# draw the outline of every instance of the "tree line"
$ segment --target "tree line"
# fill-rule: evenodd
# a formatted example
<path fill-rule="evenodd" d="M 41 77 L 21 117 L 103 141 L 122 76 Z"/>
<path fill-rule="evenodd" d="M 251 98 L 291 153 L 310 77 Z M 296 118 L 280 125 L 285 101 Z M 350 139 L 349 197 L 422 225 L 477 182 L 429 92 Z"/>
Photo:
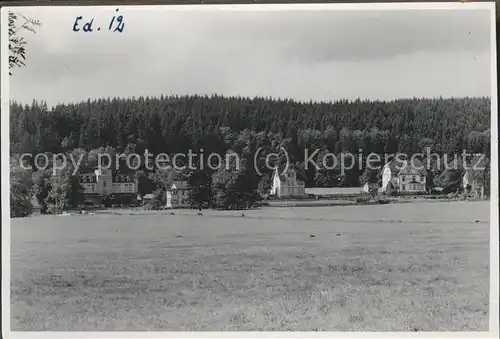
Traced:
<path fill-rule="evenodd" d="M 77 171 L 82 174 L 97 165 L 97 155 L 101 153 L 116 154 L 144 154 L 145 149 L 154 154 L 164 153 L 168 154 L 197 152 L 221 154 L 237 153 L 241 160 L 240 166 L 224 163 L 217 171 L 205 167 L 201 170 L 148 169 L 142 164 L 136 171 L 122 165 L 113 170 L 133 175 L 139 180 L 139 194 L 157 192 L 158 197 L 173 180 L 187 180 L 191 190 L 192 205 L 211 205 L 226 208 L 241 208 L 251 206 L 258 198 L 257 187 L 269 187 L 272 171 L 263 165 L 268 154 L 275 153 L 279 155 L 275 163 L 290 161 L 307 187 L 361 186 L 364 182 L 380 180 L 380 173 L 365 166 L 364 162 L 369 153 L 384 154 L 404 153 L 409 156 L 418 153 L 440 155 L 439 161 L 432 157 L 428 181 L 428 186 L 439 185 L 455 189 L 462 169 L 450 171 L 444 169 L 445 155 L 461 154 L 463 150 L 472 153 L 481 153 L 490 158 L 490 98 L 471 98 L 401 99 L 392 101 L 342 100 L 331 102 L 300 102 L 286 99 L 228 97 L 214 96 L 173 96 L 99 99 L 70 104 L 59 104 L 49 109 L 46 103 L 33 101 L 30 106 L 11 101 L 10 118 L 10 151 L 13 159 L 23 153 L 72 154 L 77 158 L 81 155 L 84 159 Z M 81 186 L 69 167 L 63 180 L 58 179 L 56 184 L 49 168 L 43 171 L 32 168 L 29 175 L 11 160 L 11 180 L 32 181 L 20 186 L 28 186 L 42 204 L 70 206 L 78 204 L 81 198 Z M 317 158 L 323 159 L 325 154 L 361 154 L 361 163 L 346 171 L 331 164 L 322 168 L 306 167 L 306 148 L 311 153 L 318 149 Z M 13 182 L 12 186 L 18 196 L 26 192 Z M 261 170 L 258 174 L 253 165 L 255 152 Z"/>

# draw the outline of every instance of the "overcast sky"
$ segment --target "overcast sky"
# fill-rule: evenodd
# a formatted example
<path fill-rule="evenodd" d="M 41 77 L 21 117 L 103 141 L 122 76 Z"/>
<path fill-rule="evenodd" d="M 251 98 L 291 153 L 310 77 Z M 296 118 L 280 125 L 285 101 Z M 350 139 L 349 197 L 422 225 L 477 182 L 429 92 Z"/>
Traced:
<path fill-rule="evenodd" d="M 33 98 L 53 104 L 103 97 L 154 96 L 176 94 L 220 94 L 229 95 L 287 97 L 299 100 L 329 100 L 362 98 L 385 99 L 408 97 L 490 96 L 490 12 L 485 10 L 361 11 L 182 11 L 166 7 L 122 7 L 118 10 L 126 24 L 122 33 L 108 31 L 108 23 L 116 13 L 112 7 L 40 7 L 16 10 L 40 20 L 42 25 L 35 34 L 24 34 L 28 42 L 27 68 L 16 70 L 11 79 L 11 99 L 30 104 Z M 93 33 L 71 31 L 77 15 L 89 20 L 94 16 Z"/>

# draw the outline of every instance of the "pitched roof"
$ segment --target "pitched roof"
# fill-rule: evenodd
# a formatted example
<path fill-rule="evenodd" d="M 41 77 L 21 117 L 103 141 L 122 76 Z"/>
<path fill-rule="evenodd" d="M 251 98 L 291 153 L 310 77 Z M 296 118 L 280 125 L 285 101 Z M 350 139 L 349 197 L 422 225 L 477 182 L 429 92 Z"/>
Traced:
<path fill-rule="evenodd" d="M 97 177 L 95 175 L 91 174 L 83 174 L 81 175 L 80 176 L 80 182 L 83 183 L 96 183 L 97 181 Z"/>
<path fill-rule="evenodd" d="M 275 169 L 273 176 L 274 176 L 275 173 L 278 172 L 280 180 L 282 181 L 286 181 L 287 177 L 286 174 L 289 172 L 298 172 L 297 168 L 292 164 L 288 165 L 288 167 L 287 168 L 285 164 L 279 164 Z M 297 181 L 302 181 L 298 179 L 297 177 Z"/>
<path fill-rule="evenodd" d="M 464 175 L 464 179 L 467 179 L 468 182 L 473 182 L 481 179 L 484 173 L 485 167 L 486 165 L 487 167 L 487 162 L 485 158 L 483 157 L 474 157 L 470 162 L 470 163 L 465 169 Z"/>
<path fill-rule="evenodd" d="M 387 166 L 394 175 L 411 174 L 416 173 L 427 176 L 427 172 L 422 162 L 418 159 L 413 159 L 407 160 L 396 157 L 384 165 L 384 170 Z"/>
<path fill-rule="evenodd" d="M 175 190 L 173 189 L 180 190 L 184 190 L 188 189 L 188 185 L 186 181 L 174 181 L 170 187 L 170 190 Z"/>
<path fill-rule="evenodd" d="M 479 180 L 482 176 L 483 172 L 482 170 L 475 170 L 472 168 L 467 168 L 465 171 L 464 175 L 464 179 L 468 179 L 467 180 L 469 183 L 472 182 Z"/>

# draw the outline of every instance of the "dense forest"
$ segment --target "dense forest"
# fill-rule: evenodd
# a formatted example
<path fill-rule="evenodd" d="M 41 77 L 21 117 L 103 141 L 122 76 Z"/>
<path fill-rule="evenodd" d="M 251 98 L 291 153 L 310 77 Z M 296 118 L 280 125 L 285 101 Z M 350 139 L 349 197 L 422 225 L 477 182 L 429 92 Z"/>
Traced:
<path fill-rule="evenodd" d="M 242 156 L 246 163 L 241 173 L 241 179 L 254 190 L 261 177 L 255 173 L 250 174 L 243 171 L 256 171 L 249 165 L 256 150 L 263 149 L 259 157 L 261 163 L 267 154 L 285 149 L 290 161 L 296 166 L 307 187 L 322 186 L 358 186 L 369 180 L 377 180 L 377 172 L 365 168 L 363 161 L 369 153 L 386 154 L 403 153 L 409 155 L 430 152 L 442 156 L 440 161 L 434 160 L 429 171 L 429 185 L 444 184 L 449 175 L 442 165 L 444 155 L 452 156 L 465 150 L 470 153 L 482 153 L 490 158 L 490 98 L 469 98 L 403 99 L 391 101 L 368 101 L 302 102 L 264 98 L 225 97 L 215 95 L 211 96 L 194 96 L 144 97 L 124 99 L 116 98 L 101 99 L 71 104 L 60 104 L 50 108 L 44 103 L 33 101 L 30 106 L 12 102 L 10 112 L 10 144 L 12 156 L 22 153 L 85 153 L 85 160 L 79 171 L 84 171 L 95 165 L 96 154 L 106 152 L 143 154 L 146 149 L 152 154 L 164 153 L 169 154 L 195 152 L 224 154 L 234 152 Z M 319 149 L 318 158 L 325 153 L 339 154 L 348 152 L 362 155 L 362 163 L 345 173 L 338 168 L 304 168 L 305 148 L 310 154 Z M 149 179 L 140 181 L 140 191 L 145 192 L 166 184 L 161 171 L 142 167 L 134 174 Z M 228 180 L 224 174 L 213 173 L 180 173 L 194 186 L 207 187 L 192 179 L 196 177 Z M 202 196 L 222 194 L 208 191 Z M 270 173 L 264 169 L 261 174 L 268 178 Z M 126 172 L 131 170 L 121 166 L 118 171 Z M 213 183 L 213 188 L 222 187 L 220 183 Z M 457 180 L 448 186 L 457 186 Z"/>
<path fill-rule="evenodd" d="M 45 104 L 34 102 L 29 106 L 11 103 L 11 152 L 58 152 L 62 150 L 61 141 L 71 136 L 75 147 L 91 150 L 104 146 L 109 146 L 122 150 L 131 142 L 141 142 L 153 153 L 185 152 L 189 149 L 210 145 L 216 151 L 224 151 L 218 141 L 222 140 L 224 128 L 238 134 L 245 130 L 268 133 L 294 139 L 299 143 L 328 131 L 331 136 L 325 145 L 332 151 L 345 150 L 349 147 L 342 138 L 341 131 L 347 128 L 353 138 L 362 139 L 365 133 L 375 128 L 387 138 L 396 138 L 399 151 L 407 153 L 418 152 L 422 148 L 419 144 L 424 139 L 431 139 L 436 152 L 453 152 L 457 146 L 464 147 L 471 131 L 484 132 L 490 128 L 490 100 L 486 98 L 438 99 L 403 99 L 390 102 L 376 101 L 359 101 L 349 102 L 345 100 L 329 103 L 305 103 L 288 100 L 275 100 L 264 98 L 245 98 L 213 96 L 178 96 L 154 98 L 103 99 L 64 105 L 58 105 L 49 110 Z"/>

